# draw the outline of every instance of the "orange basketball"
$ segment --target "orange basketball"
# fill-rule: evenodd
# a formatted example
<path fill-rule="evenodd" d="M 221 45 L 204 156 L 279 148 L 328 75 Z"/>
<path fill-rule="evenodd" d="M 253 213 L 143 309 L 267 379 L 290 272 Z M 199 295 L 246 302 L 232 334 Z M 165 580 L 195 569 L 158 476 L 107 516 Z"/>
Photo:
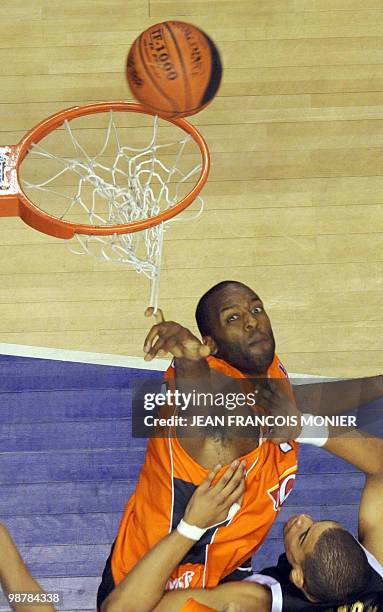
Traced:
<path fill-rule="evenodd" d="M 127 61 L 127 77 L 132 93 L 137 100 L 153 111 L 166 117 L 181 117 L 195 114 L 208 105 L 216 94 L 220 84 L 222 73 L 222 67 L 219 52 L 211 39 L 198 28 L 190 24 L 178 21 L 166 21 L 152 26 L 143 32 L 133 43 L 130 49 Z"/>

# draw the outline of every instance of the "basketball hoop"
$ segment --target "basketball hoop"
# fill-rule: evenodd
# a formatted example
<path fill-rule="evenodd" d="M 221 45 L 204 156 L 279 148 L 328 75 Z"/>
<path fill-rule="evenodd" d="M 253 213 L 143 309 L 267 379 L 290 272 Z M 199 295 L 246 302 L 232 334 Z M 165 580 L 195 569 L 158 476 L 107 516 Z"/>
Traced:
<path fill-rule="evenodd" d="M 168 224 L 196 200 L 197 209 L 191 218 L 196 218 L 202 212 L 203 202 L 199 194 L 207 179 L 210 166 L 210 158 L 207 144 L 196 128 L 184 119 L 161 119 L 140 104 L 127 102 L 105 102 L 66 109 L 44 120 L 26 134 L 18 144 L 0 147 L 0 216 L 18 216 L 34 229 L 58 238 L 77 240 L 76 249 L 71 243 L 70 250 L 78 254 L 91 254 L 99 258 L 133 266 L 137 271 L 147 276 L 151 282 L 150 306 L 157 307 L 163 236 Z"/>

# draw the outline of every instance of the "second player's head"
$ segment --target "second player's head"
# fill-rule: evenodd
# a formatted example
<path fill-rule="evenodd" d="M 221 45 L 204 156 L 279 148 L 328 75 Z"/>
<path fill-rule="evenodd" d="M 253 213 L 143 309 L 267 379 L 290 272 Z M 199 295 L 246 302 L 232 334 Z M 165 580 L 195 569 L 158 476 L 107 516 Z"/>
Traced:
<path fill-rule="evenodd" d="M 200 298 L 196 311 L 196 318 L 199 330 L 205 342 L 210 346 L 212 354 L 223 359 L 246 374 L 264 374 L 274 359 L 275 343 L 270 321 L 259 297 L 252 289 L 237 281 L 224 281 L 214 286 Z"/>
<path fill-rule="evenodd" d="M 340 604 L 358 597 L 369 588 L 371 577 L 371 569 L 364 551 L 360 545 L 351 534 L 338 523 L 334 521 L 314 521 L 309 515 L 301 514 L 290 518 L 284 527 L 284 543 L 287 558 L 292 568 L 290 575 L 290 579 L 306 596 L 310 601 L 336 604 Z"/>

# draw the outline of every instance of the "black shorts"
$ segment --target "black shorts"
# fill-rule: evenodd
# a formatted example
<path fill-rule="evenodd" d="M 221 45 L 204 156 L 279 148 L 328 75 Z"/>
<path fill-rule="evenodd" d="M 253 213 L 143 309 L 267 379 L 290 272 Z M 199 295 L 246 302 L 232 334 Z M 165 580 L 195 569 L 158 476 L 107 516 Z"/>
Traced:
<path fill-rule="evenodd" d="M 113 543 L 110 554 L 108 558 L 103 572 L 101 582 L 97 594 L 97 610 L 100 610 L 101 605 L 110 593 L 115 589 L 115 585 L 111 569 L 111 560 L 114 547 L 114 543 Z"/>

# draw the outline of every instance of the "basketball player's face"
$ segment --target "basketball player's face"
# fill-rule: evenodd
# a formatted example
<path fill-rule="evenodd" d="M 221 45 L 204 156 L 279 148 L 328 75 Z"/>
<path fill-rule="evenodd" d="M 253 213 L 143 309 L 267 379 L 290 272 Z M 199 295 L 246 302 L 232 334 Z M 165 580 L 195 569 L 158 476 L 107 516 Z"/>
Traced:
<path fill-rule="evenodd" d="M 283 534 L 286 556 L 289 562 L 292 567 L 301 567 L 306 555 L 312 552 L 321 534 L 329 528 L 341 528 L 340 524 L 334 521 L 314 521 L 310 515 L 302 514 L 291 517 L 284 526 Z"/>
<path fill-rule="evenodd" d="M 216 355 L 245 373 L 252 374 L 264 374 L 274 358 L 275 343 L 270 321 L 265 311 L 261 300 L 251 289 L 243 285 L 233 285 L 228 286 L 218 293 L 212 303 L 213 313 L 212 312 L 214 339 L 217 349 Z"/>

